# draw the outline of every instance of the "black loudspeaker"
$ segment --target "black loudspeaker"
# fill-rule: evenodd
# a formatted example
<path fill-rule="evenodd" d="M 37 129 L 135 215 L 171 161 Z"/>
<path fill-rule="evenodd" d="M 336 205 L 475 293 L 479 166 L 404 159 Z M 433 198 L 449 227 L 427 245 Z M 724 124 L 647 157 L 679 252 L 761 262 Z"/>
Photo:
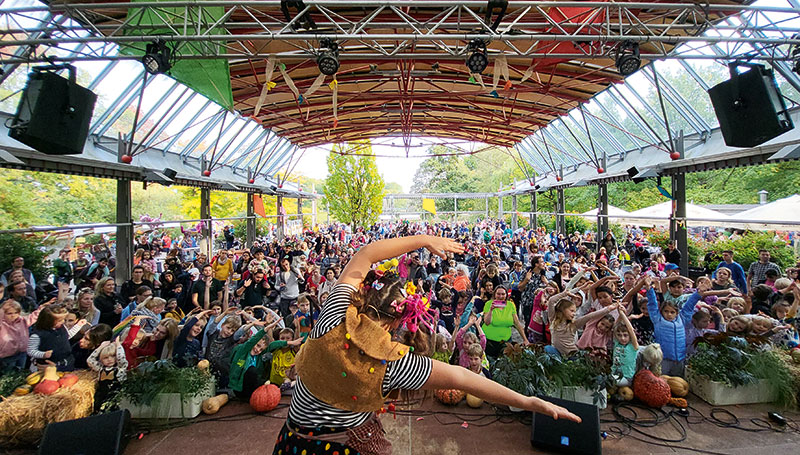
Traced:
<path fill-rule="evenodd" d="M 645 180 L 646 179 L 640 178 L 634 178 L 639 172 L 637 168 L 635 166 L 630 168 L 627 171 L 627 173 L 633 182 L 638 184 Z"/>
<path fill-rule="evenodd" d="M 45 154 L 58 155 L 81 154 L 87 137 L 93 110 L 97 97 L 92 91 L 78 85 L 75 81 L 75 68 L 67 65 L 34 68 L 30 74 L 16 113 L 9 131 L 9 136 Z M 54 72 L 59 69 L 69 69 L 70 79 L 65 79 Z"/>
<path fill-rule="evenodd" d="M 48 424 L 45 429 L 43 437 L 38 453 L 42 455 L 117 455 L 122 454 L 128 441 L 128 434 L 130 423 L 130 412 L 125 409 L 110 413 L 97 415 L 85 418 Z"/>
<path fill-rule="evenodd" d="M 719 122 L 725 143 L 732 147 L 753 147 L 761 144 L 790 130 L 794 127 L 786 106 L 776 83 L 773 71 L 757 64 L 730 63 L 731 79 L 715 86 L 708 90 L 709 95 Z M 749 70 L 740 74 L 736 71 L 738 66 L 750 66 Z"/>
<path fill-rule="evenodd" d="M 178 172 L 170 168 L 165 168 L 163 172 L 163 174 L 167 177 L 172 180 L 174 180 Z"/>

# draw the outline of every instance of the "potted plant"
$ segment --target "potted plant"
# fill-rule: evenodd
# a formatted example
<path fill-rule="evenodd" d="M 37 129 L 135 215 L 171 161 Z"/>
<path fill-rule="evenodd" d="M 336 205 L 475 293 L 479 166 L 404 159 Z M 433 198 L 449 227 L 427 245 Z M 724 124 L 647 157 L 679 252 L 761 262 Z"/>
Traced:
<path fill-rule="evenodd" d="M 704 337 L 697 345 L 697 351 L 688 361 L 687 378 L 694 393 L 712 405 L 725 405 L 770 402 L 775 401 L 785 406 L 792 406 L 796 404 L 795 389 L 795 380 L 784 361 L 768 344 L 759 344 L 760 340 L 754 339 L 749 341 L 744 338 L 722 334 Z"/>
<path fill-rule="evenodd" d="M 530 349 L 526 349 L 520 344 L 512 344 L 508 343 L 504 349 L 502 356 L 498 358 L 494 365 L 493 374 L 493 380 L 525 396 L 533 396 L 537 394 L 551 395 L 557 391 L 556 387 L 548 380 L 545 368 L 546 361 L 542 358 L 547 354 Z M 522 410 L 510 407 L 513 412 Z"/>
<path fill-rule="evenodd" d="M 129 372 L 126 379 L 120 386 L 114 401 L 121 407 L 130 410 L 132 418 L 194 418 L 200 413 L 202 401 L 214 395 L 215 391 L 213 376 L 206 370 L 195 367 L 179 368 L 166 359 L 153 362 L 144 362 Z"/>

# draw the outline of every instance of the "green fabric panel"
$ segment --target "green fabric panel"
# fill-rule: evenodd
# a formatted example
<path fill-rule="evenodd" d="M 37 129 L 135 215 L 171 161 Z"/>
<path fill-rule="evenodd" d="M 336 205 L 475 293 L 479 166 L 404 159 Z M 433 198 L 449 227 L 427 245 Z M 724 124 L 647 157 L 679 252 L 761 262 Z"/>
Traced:
<path fill-rule="evenodd" d="M 228 61 L 224 59 L 179 59 L 169 72 L 171 77 L 229 110 L 233 109 L 233 101 Z M 136 29 L 129 28 L 125 31 L 127 36 L 156 35 L 172 35 L 183 32 L 182 28 L 174 30 L 166 24 L 183 23 L 184 8 L 170 8 L 164 7 L 156 10 L 131 8 L 128 13 L 131 22 L 137 25 Z M 177 55 L 198 55 L 201 50 L 223 52 L 221 45 L 204 42 L 181 42 L 177 49 Z M 213 24 L 225 14 L 225 7 L 204 7 L 202 11 L 202 24 Z M 120 54 L 143 56 L 147 42 L 120 45 Z M 227 34 L 225 27 L 215 27 L 209 33 L 215 35 Z M 201 11 L 199 7 L 189 7 L 190 16 L 197 18 Z M 151 0 L 134 0 L 134 2 L 153 1 Z M 173 43 L 169 43 L 171 48 Z"/>

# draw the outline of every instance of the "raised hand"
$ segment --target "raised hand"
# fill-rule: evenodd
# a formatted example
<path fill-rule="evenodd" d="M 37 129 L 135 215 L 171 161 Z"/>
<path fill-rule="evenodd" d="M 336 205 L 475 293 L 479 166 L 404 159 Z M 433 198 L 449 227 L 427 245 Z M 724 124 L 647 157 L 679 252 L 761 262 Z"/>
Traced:
<path fill-rule="evenodd" d="M 429 236 L 425 246 L 431 253 L 443 259 L 447 259 L 446 252 L 456 253 L 464 253 L 464 246 L 452 239 L 441 237 Z"/>

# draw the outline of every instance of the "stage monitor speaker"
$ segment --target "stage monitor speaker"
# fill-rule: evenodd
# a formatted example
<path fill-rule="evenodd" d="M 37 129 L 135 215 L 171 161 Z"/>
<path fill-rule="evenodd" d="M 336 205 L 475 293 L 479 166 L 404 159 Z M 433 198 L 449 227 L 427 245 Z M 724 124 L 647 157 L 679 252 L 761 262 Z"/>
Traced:
<path fill-rule="evenodd" d="M 757 64 L 730 63 L 731 79 L 721 83 L 707 90 L 719 122 L 725 144 L 732 147 L 754 147 L 795 128 L 776 83 L 773 71 Z M 737 66 L 750 66 L 749 70 L 743 73 L 737 73 Z"/>
<path fill-rule="evenodd" d="M 163 174 L 168 178 L 171 180 L 174 180 L 178 172 L 170 168 L 166 168 L 163 170 Z"/>
<path fill-rule="evenodd" d="M 65 155 L 82 153 L 88 134 L 91 119 L 97 96 L 91 91 L 75 83 L 75 69 L 68 65 L 36 67 L 30 74 L 16 113 L 9 130 L 9 136 L 43 153 L 53 155 Z M 55 69 L 69 69 L 70 76 L 67 80 L 55 73 Z"/>
<path fill-rule="evenodd" d="M 531 444 L 535 448 L 561 453 L 584 455 L 601 455 L 602 451 L 599 412 L 597 406 L 566 400 L 540 396 L 540 398 L 565 408 L 578 416 L 583 420 L 580 424 L 563 419 L 555 420 L 545 414 L 535 413 L 532 422 Z"/>
<path fill-rule="evenodd" d="M 80 419 L 52 423 L 46 426 L 39 450 L 39 455 L 117 455 L 122 454 L 128 441 L 128 434 L 130 423 L 130 412 L 124 409 L 106 414 L 102 414 Z"/>
<path fill-rule="evenodd" d="M 639 172 L 639 171 L 635 166 L 630 168 L 627 171 L 627 173 L 633 182 L 638 184 L 642 182 L 646 179 L 642 178 L 635 178 L 635 177 Z"/>

